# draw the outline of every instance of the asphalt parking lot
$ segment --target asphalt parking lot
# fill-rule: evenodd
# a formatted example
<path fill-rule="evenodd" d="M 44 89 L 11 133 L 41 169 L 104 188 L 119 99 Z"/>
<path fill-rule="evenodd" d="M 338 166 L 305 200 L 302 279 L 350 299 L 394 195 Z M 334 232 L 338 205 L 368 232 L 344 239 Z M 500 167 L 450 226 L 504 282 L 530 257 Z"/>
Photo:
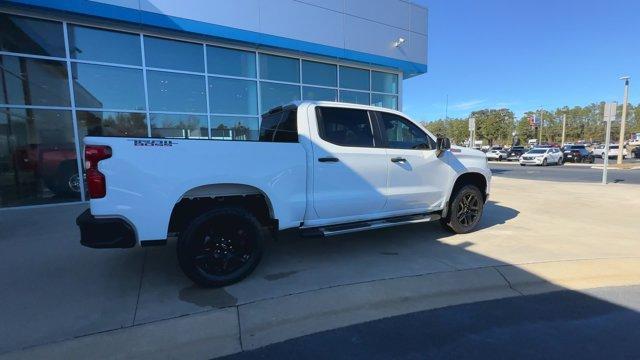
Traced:
<path fill-rule="evenodd" d="M 619 207 L 640 208 L 640 186 L 612 184 L 604 189 L 601 185 L 534 181 L 495 177 L 490 198 L 478 232 L 454 236 L 440 228 L 438 223 L 419 224 L 324 239 L 303 239 L 292 235 L 270 243 L 262 263 L 247 280 L 221 289 L 202 289 L 193 285 L 178 269 L 173 242 L 166 247 L 113 250 L 96 250 L 81 247 L 74 219 L 87 205 L 68 205 L 26 210 L 4 210 L 0 219 L 0 319 L 0 355 L 10 359 L 90 357 L 150 357 L 161 352 L 164 357 L 209 358 L 251 349 L 296 337 L 377 319 L 459 304 L 554 290 L 629 285 L 640 280 L 640 244 L 637 240 L 637 214 L 618 213 Z M 571 206 L 581 211 L 565 212 Z M 592 196 L 607 191 L 607 196 Z"/>
<path fill-rule="evenodd" d="M 580 292 L 562 291 L 524 297 L 515 297 L 454 306 L 382 319 L 306 336 L 275 344 L 225 358 L 229 360 L 244 359 L 282 359 L 286 358 L 309 359 L 413 359 L 424 358 L 447 359 L 619 359 L 640 359 L 640 346 L 637 341 L 640 337 L 640 286 L 602 288 Z"/>
<path fill-rule="evenodd" d="M 520 166 L 518 162 L 490 162 L 490 167 L 494 176 L 506 177 L 516 179 L 525 179 L 564 182 L 579 182 L 600 183 L 602 179 L 602 159 L 597 159 L 595 164 L 566 164 L 561 166 L 551 165 L 546 167 L 538 166 Z M 618 170 L 609 168 L 608 173 L 608 181 L 613 183 L 634 184 L 640 184 L 640 169 L 630 170 Z M 626 159 L 625 164 L 635 165 L 640 166 L 640 159 Z"/>

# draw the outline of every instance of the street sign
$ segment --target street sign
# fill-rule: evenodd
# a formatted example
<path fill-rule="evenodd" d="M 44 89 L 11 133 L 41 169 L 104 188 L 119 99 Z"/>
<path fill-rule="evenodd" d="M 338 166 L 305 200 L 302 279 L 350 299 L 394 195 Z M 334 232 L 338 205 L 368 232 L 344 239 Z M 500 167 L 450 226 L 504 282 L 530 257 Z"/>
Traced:
<path fill-rule="evenodd" d="M 608 102 L 610 103 L 605 103 L 603 121 L 606 122 L 616 121 L 617 106 L 617 102 Z"/>
<path fill-rule="evenodd" d="M 612 121 L 615 121 L 617 108 L 617 102 L 609 102 L 611 103 L 606 103 L 604 109 L 603 120 L 606 124 L 605 142 L 605 146 L 603 154 L 604 164 L 603 168 L 602 183 L 607 184 L 608 167 L 609 151 L 610 138 L 611 124 Z"/>
<path fill-rule="evenodd" d="M 476 127 L 476 119 L 473 117 L 472 117 L 468 119 L 469 125 L 469 131 L 475 131 Z"/>
<path fill-rule="evenodd" d="M 529 122 L 530 126 L 535 127 L 539 127 L 541 123 L 540 119 L 541 118 L 536 115 L 530 115 L 528 121 L 529 119 Z"/>

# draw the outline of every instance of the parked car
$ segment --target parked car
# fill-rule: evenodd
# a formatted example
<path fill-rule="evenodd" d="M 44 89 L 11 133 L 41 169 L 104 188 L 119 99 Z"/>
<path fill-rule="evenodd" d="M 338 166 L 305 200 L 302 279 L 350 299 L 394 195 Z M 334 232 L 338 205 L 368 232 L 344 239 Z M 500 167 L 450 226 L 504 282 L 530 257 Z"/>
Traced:
<path fill-rule="evenodd" d="M 508 152 L 504 150 L 491 150 L 486 153 L 487 160 L 495 160 L 499 161 L 506 160 L 508 157 Z"/>
<path fill-rule="evenodd" d="M 508 151 L 508 155 L 507 160 L 510 161 L 515 161 L 519 160 L 520 156 L 522 156 L 526 151 L 524 147 L 522 146 L 514 146 Z"/>
<path fill-rule="evenodd" d="M 636 146 L 632 152 L 633 153 L 635 158 L 640 158 L 640 146 Z"/>
<path fill-rule="evenodd" d="M 586 163 L 594 163 L 595 157 L 587 150 L 585 146 L 581 145 L 572 145 L 570 146 L 565 146 L 563 153 L 563 158 L 565 162 Z"/>
<path fill-rule="evenodd" d="M 77 196 L 80 192 L 80 178 L 76 158 L 76 151 L 73 144 L 29 144 L 17 148 L 13 154 L 14 160 L 20 170 L 33 172 L 36 177 L 42 178 L 45 184 L 54 194 L 62 196 Z"/>
<path fill-rule="evenodd" d="M 275 234 L 280 230 L 295 229 L 305 236 L 328 236 L 413 223 L 439 220 L 445 228 L 455 233 L 468 233 L 476 228 L 489 193 L 491 176 L 484 153 L 467 148 L 451 147 L 448 138 L 437 138 L 400 112 L 382 108 L 352 104 L 307 101 L 273 109 L 262 116 L 258 141 L 232 141 L 152 138 L 136 139 L 117 137 L 86 137 L 84 152 L 90 207 L 76 219 L 81 231 L 81 244 L 94 248 L 124 248 L 166 244 L 168 236 L 177 236 L 177 254 L 179 266 L 190 279 L 203 286 L 224 286 L 239 281 L 250 274 L 259 263 L 268 232 Z M 167 164 L 171 164 L 171 174 L 167 177 Z"/>
<path fill-rule="evenodd" d="M 559 149 L 555 148 L 535 148 L 520 156 L 519 162 L 521 166 L 532 165 L 546 166 L 552 164 L 562 165 L 563 161 L 563 154 Z"/>
<path fill-rule="evenodd" d="M 593 155 L 597 157 L 603 157 L 604 150 L 605 146 L 602 144 L 598 144 L 600 145 L 595 146 L 592 152 Z"/>
<path fill-rule="evenodd" d="M 613 145 L 613 144 L 609 146 L 608 156 L 611 160 L 611 158 L 615 158 L 618 156 L 619 146 L 620 145 Z M 628 154 L 627 150 L 623 148 L 622 152 L 623 156 L 623 158 L 626 158 Z M 604 145 L 602 149 L 600 152 L 600 157 L 604 158 Z M 595 149 L 594 152 L 595 154 Z"/>

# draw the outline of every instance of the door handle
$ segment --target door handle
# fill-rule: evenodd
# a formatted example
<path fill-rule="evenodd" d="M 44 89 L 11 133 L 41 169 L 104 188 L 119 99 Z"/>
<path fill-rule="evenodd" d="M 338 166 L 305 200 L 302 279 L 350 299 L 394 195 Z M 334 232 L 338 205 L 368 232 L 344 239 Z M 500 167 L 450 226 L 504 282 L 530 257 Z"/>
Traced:
<path fill-rule="evenodd" d="M 335 157 L 322 157 L 317 159 L 319 160 L 317 161 L 322 162 L 339 162 L 339 159 Z"/>
<path fill-rule="evenodd" d="M 406 159 L 401 157 L 394 157 L 396 158 L 392 158 L 391 161 L 395 163 L 406 162 Z"/>

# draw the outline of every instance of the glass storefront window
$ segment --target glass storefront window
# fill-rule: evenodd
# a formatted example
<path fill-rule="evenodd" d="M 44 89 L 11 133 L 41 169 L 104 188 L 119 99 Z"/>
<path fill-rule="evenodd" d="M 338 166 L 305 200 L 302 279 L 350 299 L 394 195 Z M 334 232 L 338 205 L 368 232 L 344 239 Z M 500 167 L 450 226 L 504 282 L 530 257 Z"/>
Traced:
<path fill-rule="evenodd" d="M 156 71 L 147 71 L 147 78 L 149 104 L 150 110 L 157 111 L 167 111 L 201 113 L 207 113 L 206 99 L 205 82 L 204 76 L 185 74 Z"/>
<path fill-rule="evenodd" d="M 58 106 L 70 106 L 68 79 L 66 63 L 61 61 L 33 59 L 14 56 L 0 56 L 0 103 L 15 105 Z"/>
<path fill-rule="evenodd" d="M 372 77 L 371 81 L 372 85 L 372 91 L 397 94 L 398 92 L 398 75 L 396 74 L 382 72 L 376 71 L 372 71 Z"/>
<path fill-rule="evenodd" d="M 246 140 L 254 141 L 258 140 L 259 130 L 259 122 L 257 117 L 253 117 L 231 116 L 227 117 L 223 116 L 211 116 L 211 135 L 212 139 L 221 140 Z"/>
<path fill-rule="evenodd" d="M 340 66 L 340 87 L 345 88 L 359 90 L 369 91 L 370 87 L 369 70 L 343 66 Z"/>
<path fill-rule="evenodd" d="M 70 53 L 71 58 L 81 60 L 142 66 L 140 38 L 139 34 L 134 34 L 74 25 L 69 25 L 68 29 Z"/>
<path fill-rule="evenodd" d="M 145 65 L 148 67 L 160 68 L 196 72 L 204 72 L 204 60 L 203 45 L 181 41 L 144 36 L 145 56 Z"/>
<path fill-rule="evenodd" d="M 340 101 L 342 102 L 360 104 L 365 105 L 369 105 L 369 98 L 370 94 L 368 92 L 350 91 L 340 90 Z"/>
<path fill-rule="evenodd" d="M 236 114 L 257 115 L 257 90 L 256 81 L 224 78 L 209 77 L 209 92 L 211 112 L 223 114 Z"/>
<path fill-rule="evenodd" d="M 0 50 L 8 52 L 21 53 L 57 57 L 65 57 L 65 50 L 63 28 L 61 22 L 50 21 L 0 13 Z"/>
<path fill-rule="evenodd" d="M 109 66 L 77 63 L 72 63 L 73 82 L 76 106 L 82 108 L 97 108 L 131 110 L 145 110 L 144 86 L 142 70 Z"/>
<path fill-rule="evenodd" d="M 303 86 L 303 100 L 331 101 L 338 101 L 337 90 L 335 89 L 330 89 L 326 88 Z"/>
<path fill-rule="evenodd" d="M 0 180 L 0 206 L 15 206 L 54 203 L 80 200 L 80 191 L 72 119 L 70 111 L 58 110 L 12 108 L 0 108 L 0 145 Z"/>
<path fill-rule="evenodd" d="M 263 113 L 275 107 L 284 105 L 292 101 L 300 100 L 300 86 L 294 85 L 266 82 L 260 82 L 261 102 L 261 112 Z"/>
<path fill-rule="evenodd" d="M 304 60 L 302 62 L 302 82 L 305 84 L 326 86 L 333 87 L 337 87 L 337 65 L 323 63 Z"/>
<path fill-rule="evenodd" d="M 263 79 L 287 82 L 299 83 L 300 79 L 299 59 L 265 54 L 260 54 L 260 78 Z"/>
<path fill-rule="evenodd" d="M 207 45 L 207 70 L 209 74 L 254 78 L 256 77 L 256 62 L 255 53 L 251 52 Z"/>
<path fill-rule="evenodd" d="M 372 105 L 382 107 L 393 109 L 398 109 L 398 97 L 394 95 L 389 95 L 372 93 L 371 97 L 371 101 Z"/>
<path fill-rule="evenodd" d="M 150 114 L 151 132 L 151 137 L 174 138 L 207 139 L 208 137 L 208 124 L 207 117 L 202 115 L 178 114 Z"/>
<path fill-rule="evenodd" d="M 146 115 L 142 113 L 114 112 L 101 111 L 77 111 L 76 114 L 78 122 L 79 136 L 81 139 L 86 136 L 103 136 L 126 137 L 147 137 L 148 130 L 146 120 Z"/>

